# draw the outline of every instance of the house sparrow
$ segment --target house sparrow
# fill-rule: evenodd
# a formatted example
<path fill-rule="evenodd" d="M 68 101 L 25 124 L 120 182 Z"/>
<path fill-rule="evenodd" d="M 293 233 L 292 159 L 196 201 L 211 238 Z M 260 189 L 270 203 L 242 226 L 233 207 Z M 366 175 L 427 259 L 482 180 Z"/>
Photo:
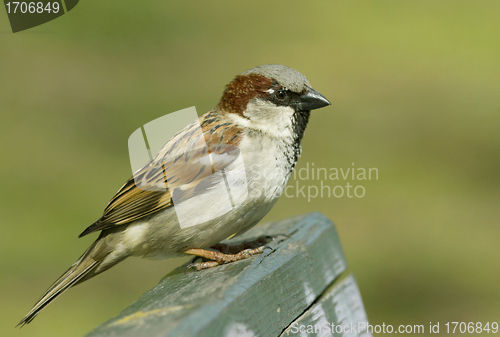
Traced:
<path fill-rule="evenodd" d="M 283 191 L 301 152 L 301 142 L 311 111 L 331 104 L 327 99 L 312 88 L 305 76 L 287 66 L 270 64 L 257 67 L 243 72 L 227 85 L 220 101 L 215 108 L 190 124 L 171 138 L 150 162 L 137 171 L 120 189 L 106 207 L 102 216 L 82 233 L 79 237 L 101 230 L 99 237 L 71 267 L 53 284 L 18 325 L 30 323 L 41 310 L 67 289 L 91 278 L 130 256 L 136 256 L 159 259 L 182 254 L 190 254 L 213 260 L 195 265 L 199 269 L 239 260 L 263 252 L 263 247 L 248 249 L 236 254 L 226 254 L 208 249 L 226 238 L 243 233 L 255 225 L 267 214 Z"/>

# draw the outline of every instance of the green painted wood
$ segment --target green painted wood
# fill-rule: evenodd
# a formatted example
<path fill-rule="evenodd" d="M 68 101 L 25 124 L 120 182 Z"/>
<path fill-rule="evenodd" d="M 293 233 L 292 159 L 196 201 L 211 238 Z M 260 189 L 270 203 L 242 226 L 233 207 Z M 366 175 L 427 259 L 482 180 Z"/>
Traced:
<path fill-rule="evenodd" d="M 368 321 L 364 308 L 359 290 L 353 276 L 351 275 L 338 282 L 335 282 L 317 299 L 313 305 L 298 318 L 280 335 L 281 337 L 296 336 L 354 336 L 360 336 L 367 337 L 372 335 L 367 331 Z"/>
<path fill-rule="evenodd" d="M 111 319 L 86 336 L 218 336 L 278 336 L 293 322 L 307 311 L 320 295 L 345 271 L 347 266 L 335 227 L 329 220 L 319 213 L 314 213 L 260 226 L 228 242 L 237 242 L 264 235 L 275 235 L 284 234 L 290 236 L 280 242 L 272 242 L 263 254 L 241 261 L 197 272 L 184 273 L 185 266 L 178 268 L 161 280 L 158 286 L 147 292 L 115 318 Z"/>

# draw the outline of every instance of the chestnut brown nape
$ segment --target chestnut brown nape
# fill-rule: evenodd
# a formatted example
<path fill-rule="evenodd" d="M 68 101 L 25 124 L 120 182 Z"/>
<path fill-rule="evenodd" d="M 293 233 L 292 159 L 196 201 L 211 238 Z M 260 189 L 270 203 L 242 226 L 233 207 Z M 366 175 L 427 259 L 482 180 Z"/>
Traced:
<path fill-rule="evenodd" d="M 232 113 L 236 113 L 243 116 L 243 112 L 246 108 L 249 101 L 256 97 L 268 97 L 268 91 L 273 85 L 273 81 L 265 76 L 257 74 L 250 74 L 248 75 L 239 75 L 231 82 L 227 85 L 218 106 L 222 110 Z"/>

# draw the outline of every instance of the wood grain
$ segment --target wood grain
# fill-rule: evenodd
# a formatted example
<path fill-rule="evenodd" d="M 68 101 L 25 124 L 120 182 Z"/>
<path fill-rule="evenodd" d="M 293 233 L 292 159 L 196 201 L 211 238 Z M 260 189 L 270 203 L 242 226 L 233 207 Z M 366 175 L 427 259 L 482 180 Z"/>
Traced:
<path fill-rule="evenodd" d="M 312 310 L 319 300 L 325 305 L 330 302 L 328 289 L 353 289 L 354 283 L 335 288 L 335 280 L 346 270 L 347 266 L 335 227 L 329 220 L 319 213 L 313 213 L 259 226 L 238 237 L 227 242 L 235 243 L 265 235 L 270 235 L 278 237 L 263 254 L 249 259 L 197 272 L 185 273 L 185 266 L 178 268 L 162 279 L 156 287 L 147 292 L 119 315 L 103 324 L 86 336 L 92 337 L 106 336 L 279 336 L 294 322 L 309 322 L 314 314 Z M 365 312 L 359 299 L 360 310 Z M 326 319 L 335 319 L 330 315 Z"/>

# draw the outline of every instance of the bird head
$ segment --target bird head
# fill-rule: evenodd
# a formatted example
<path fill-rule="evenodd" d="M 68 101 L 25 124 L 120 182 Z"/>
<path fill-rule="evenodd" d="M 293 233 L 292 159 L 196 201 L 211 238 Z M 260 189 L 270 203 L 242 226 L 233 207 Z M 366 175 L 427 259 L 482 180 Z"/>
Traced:
<path fill-rule="evenodd" d="M 292 129 L 297 133 L 302 134 L 308 121 L 310 111 L 316 109 L 324 107 L 331 104 L 325 97 L 312 88 L 306 77 L 297 71 L 284 65 L 270 64 L 259 66 L 248 70 L 236 76 L 236 78 L 227 85 L 218 106 L 222 112 L 239 116 L 239 124 L 265 132 L 277 132 Z"/>

